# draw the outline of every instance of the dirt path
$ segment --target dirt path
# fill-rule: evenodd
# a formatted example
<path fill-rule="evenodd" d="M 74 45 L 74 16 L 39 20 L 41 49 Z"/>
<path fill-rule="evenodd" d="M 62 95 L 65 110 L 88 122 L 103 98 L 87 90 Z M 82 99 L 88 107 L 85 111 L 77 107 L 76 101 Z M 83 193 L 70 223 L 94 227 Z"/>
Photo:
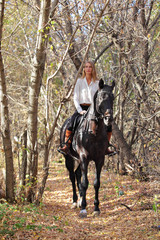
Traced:
<path fill-rule="evenodd" d="M 110 240 L 144 240 L 151 239 L 156 240 L 160 239 L 160 231 L 156 228 L 159 224 L 158 217 L 153 209 L 154 199 L 154 195 L 160 190 L 160 185 L 157 181 L 149 182 L 141 182 L 128 176 L 119 176 L 103 169 L 101 177 L 101 186 L 99 195 L 100 201 L 100 206 L 101 214 L 97 218 L 92 215 L 94 207 L 94 190 L 93 186 L 94 176 L 94 166 L 90 164 L 88 178 L 89 176 L 89 187 L 87 191 L 87 208 L 88 216 L 84 219 L 79 219 L 79 209 L 71 209 L 72 201 L 72 193 L 71 184 L 68 177 L 68 173 L 64 166 L 64 162 L 60 163 L 54 162 L 51 167 L 44 196 L 43 203 L 39 208 L 35 208 L 34 212 L 32 212 L 21 209 L 21 214 L 19 214 L 19 220 L 22 215 L 26 218 L 25 229 L 19 229 L 13 237 L 9 238 L 4 237 L 0 239 L 39 240 L 47 240 L 51 239 L 64 240 L 78 240 L 82 239 L 91 240 L 103 239 Z M 128 210 L 123 204 L 124 204 L 131 208 L 132 211 Z"/>
<path fill-rule="evenodd" d="M 89 239 L 94 240 L 101 239 L 114 240 L 125 239 L 130 240 L 141 239 L 160 239 L 160 232 L 154 227 L 158 226 L 158 221 L 155 213 L 153 210 L 152 206 L 154 202 L 154 195 L 158 190 L 158 182 L 140 182 L 127 176 L 119 176 L 108 172 L 103 169 L 101 178 L 100 201 L 100 206 L 101 212 L 100 216 L 94 218 L 92 214 L 94 206 L 93 204 L 94 200 L 94 193 L 93 182 L 94 176 L 93 165 L 90 166 L 89 177 L 89 187 L 87 193 L 87 199 L 88 207 L 87 205 L 88 217 L 85 219 L 79 219 L 79 209 L 71 210 L 72 200 L 72 195 L 71 184 L 68 178 L 68 174 L 64 167 L 64 163 L 54 165 L 50 171 L 50 175 L 47 184 L 47 190 L 45 191 L 44 204 L 45 204 L 44 208 L 48 216 L 47 218 L 51 225 L 52 223 L 58 227 L 54 231 L 42 232 L 40 239 Z M 121 204 L 125 204 L 131 207 L 131 211 Z"/>

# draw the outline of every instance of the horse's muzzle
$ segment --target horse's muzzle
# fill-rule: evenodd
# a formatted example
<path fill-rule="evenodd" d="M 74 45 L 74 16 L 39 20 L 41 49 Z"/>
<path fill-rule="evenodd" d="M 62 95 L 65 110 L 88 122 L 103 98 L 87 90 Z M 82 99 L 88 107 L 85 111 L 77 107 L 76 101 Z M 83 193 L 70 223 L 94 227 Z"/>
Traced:
<path fill-rule="evenodd" d="M 113 119 L 112 115 L 110 111 L 106 111 L 104 115 L 104 124 L 107 126 L 109 126 L 111 123 Z"/>

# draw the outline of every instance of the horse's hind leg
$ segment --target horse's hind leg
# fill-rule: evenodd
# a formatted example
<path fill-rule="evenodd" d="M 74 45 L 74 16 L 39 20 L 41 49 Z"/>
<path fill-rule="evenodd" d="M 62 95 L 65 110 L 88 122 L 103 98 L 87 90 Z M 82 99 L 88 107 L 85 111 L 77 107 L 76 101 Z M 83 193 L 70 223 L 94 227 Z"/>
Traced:
<path fill-rule="evenodd" d="M 73 203 L 72 208 L 76 208 L 77 206 L 77 201 L 78 197 L 76 191 L 75 177 L 74 168 L 74 163 L 72 159 L 68 156 L 66 156 L 66 166 L 69 172 L 69 177 L 72 184 L 73 196 Z"/>
<path fill-rule="evenodd" d="M 97 163 L 96 166 L 96 174 L 94 182 L 95 194 L 94 207 L 95 205 L 94 212 L 94 216 L 96 216 L 100 214 L 99 203 L 99 195 L 100 181 L 100 177 L 101 171 L 103 164 L 101 164 Z"/>

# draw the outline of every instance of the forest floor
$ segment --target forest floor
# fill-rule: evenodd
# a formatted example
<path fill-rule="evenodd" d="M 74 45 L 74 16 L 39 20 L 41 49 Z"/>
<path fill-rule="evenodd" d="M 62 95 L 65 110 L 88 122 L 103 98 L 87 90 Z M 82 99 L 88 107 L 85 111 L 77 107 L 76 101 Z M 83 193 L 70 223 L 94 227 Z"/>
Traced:
<path fill-rule="evenodd" d="M 94 164 L 89 165 L 89 170 L 88 174 L 89 182 L 89 186 L 87 192 L 87 210 L 88 214 L 87 218 L 79 218 L 79 209 L 72 209 L 72 190 L 70 181 L 68 177 L 68 173 L 65 167 L 64 161 L 60 162 L 52 162 L 46 188 L 43 199 L 43 203 L 38 207 L 33 205 L 11 206 L 6 204 L 5 212 L 1 203 L 0 220 L 0 239 L 37 240 L 47 240 L 51 239 L 66 240 L 95 240 L 99 239 L 116 240 L 136 240 L 134 239 L 144 240 L 151 239 L 156 240 L 160 239 L 160 230 L 158 227 L 160 224 L 158 215 L 159 205 L 154 204 L 158 202 L 158 197 L 160 187 L 160 183 L 155 180 L 150 180 L 147 182 L 141 182 L 137 179 L 134 179 L 129 176 L 121 176 L 110 171 L 102 170 L 101 179 L 101 187 L 99 192 L 100 208 L 101 212 L 98 217 L 93 217 L 94 201 L 94 189 L 93 185 L 94 177 Z M 129 210 L 126 206 L 130 208 Z"/>

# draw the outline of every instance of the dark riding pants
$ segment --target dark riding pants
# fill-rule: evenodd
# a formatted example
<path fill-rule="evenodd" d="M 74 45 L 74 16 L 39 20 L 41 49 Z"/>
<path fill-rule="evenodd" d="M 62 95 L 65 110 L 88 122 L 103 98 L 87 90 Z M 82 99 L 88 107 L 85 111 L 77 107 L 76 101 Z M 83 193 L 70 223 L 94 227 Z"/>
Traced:
<path fill-rule="evenodd" d="M 68 125 L 68 128 L 67 129 L 73 132 L 74 132 L 79 124 L 81 119 L 83 115 L 82 115 L 76 111 L 75 112 L 71 117 L 70 121 Z M 82 106 L 81 104 L 82 110 L 83 110 L 87 111 L 89 107 L 90 106 Z"/>

